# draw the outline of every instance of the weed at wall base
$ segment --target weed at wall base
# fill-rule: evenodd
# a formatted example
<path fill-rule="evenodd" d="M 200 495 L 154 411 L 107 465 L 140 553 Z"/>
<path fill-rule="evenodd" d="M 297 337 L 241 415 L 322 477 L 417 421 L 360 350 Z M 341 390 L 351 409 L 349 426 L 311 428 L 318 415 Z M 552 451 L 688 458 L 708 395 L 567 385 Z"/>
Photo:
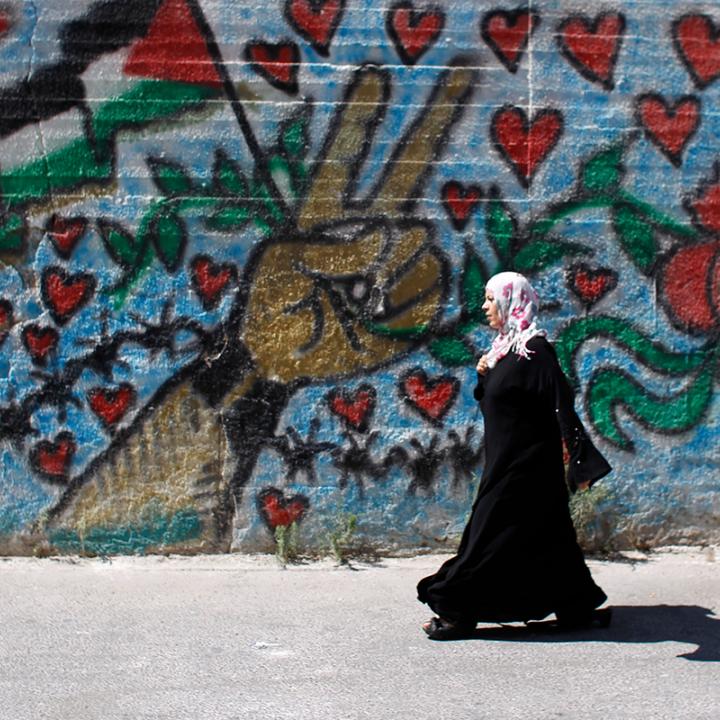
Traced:
<path fill-rule="evenodd" d="M 276 549 L 275 554 L 278 561 L 283 567 L 297 558 L 298 554 L 298 529 L 297 522 L 292 522 L 289 526 L 283 525 L 278 525 L 274 531 L 274 536 L 276 544 Z"/>
<path fill-rule="evenodd" d="M 613 494 L 606 486 L 597 485 L 587 490 L 577 492 L 570 496 L 569 504 L 571 517 L 577 536 L 578 542 L 584 550 L 605 553 L 612 551 L 613 547 L 612 537 L 615 529 L 612 517 L 612 509 L 608 506 Z"/>
<path fill-rule="evenodd" d="M 326 535 L 328 545 L 331 553 L 338 565 L 347 564 L 347 559 L 348 547 L 356 530 L 358 517 L 354 514 L 350 513 L 340 513 L 337 518 L 334 526 Z"/>

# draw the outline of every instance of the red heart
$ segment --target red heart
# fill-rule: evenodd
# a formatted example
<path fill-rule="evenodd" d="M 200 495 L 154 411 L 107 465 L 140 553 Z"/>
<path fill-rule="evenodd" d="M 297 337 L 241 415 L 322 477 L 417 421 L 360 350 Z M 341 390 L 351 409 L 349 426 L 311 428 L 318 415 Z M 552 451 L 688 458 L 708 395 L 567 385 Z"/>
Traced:
<path fill-rule="evenodd" d="M 88 401 L 92 410 L 106 426 L 111 428 L 123 418 L 135 400 L 135 391 L 129 383 L 122 383 L 117 389 L 94 388 L 88 394 Z"/>
<path fill-rule="evenodd" d="M 57 484 L 66 484 L 69 466 L 76 451 L 76 445 L 72 434 L 66 431 L 58 434 L 53 442 L 45 440 L 38 443 L 30 452 L 30 459 L 33 469 L 50 482 Z"/>
<path fill-rule="evenodd" d="M 401 379 L 400 392 L 403 400 L 423 417 L 434 424 L 439 424 L 452 406 L 459 391 L 459 381 L 451 376 L 443 376 L 430 380 L 422 368 L 415 368 L 409 372 Z"/>
<path fill-rule="evenodd" d="M 201 301 L 204 309 L 208 310 L 212 309 L 218 305 L 223 293 L 230 282 L 236 283 L 237 279 L 237 271 L 234 265 L 228 264 L 217 264 L 207 255 L 198 255 L 191 261 L 191 279 L 193 286 Z"/>
<path fill-rule="evenodd" d="M 439 8 L 435 7 L 423 12 L 415 10 L 412 3 L 404 1 L 393 6 L 389 11 L 387 17 L 387 30 L 403 62 L 408 65 L 414 64 L 435 42 L 444 28 L 445 20 L 444 12 Z"/>
<path fill-rule="evenodd" d="M 345 6 L 345 0 L 286 0 L 285 7 L 285 16 L 290 25 L 305 39 L 310 42 L 316 51 L 323 56 L 327 56 L 332 39 L 341 19 Z"/>
<path fill-rule="evenodd" d="M 485 14 L 481 23 L 481 36 L 505 67 L 513 74 L 517 71 L 531 34 L 536 30 L 540 23 L 540 16 L 525 8 L 519 8 L 512 11 L 496 10 Z"/>
<path fill-rule="evenodd" d="M 685 205 L 701 229 L 716 235 L 720 233 L 720 163 L 715 162 L 713 177 L 700 185 L 694 197 L 686 199 Z"/>
<path fill-rule="evenodd" d="M 701 104 L 699 99 L 693 96 L 683 96 L 671 108 L 662 96 L 655 94 L 645 94 L 637 98 L 637 114 L 639 123 L 643 125 L 647 136 L 677 168 L 682 164 L 682 154 L 685 147 L 699 126 L 701 118 L 700 113 Z"/>
<path fill-rule="evenodd" d="M 93 293 L 96 285 L 94 277 L 85 273 L 70 275 L 63 268 L 56 266 L 49 266 L 43 273 L 41 290 L 44 301 L 50 310 L 51 314 L 57 323 L 62 325 L 89 300 Z"/>
<path fill-rule="evenodd" d="M 618 13 L 602 13 L 593 20 L 581 15 L 568 17 L 559 25 L 557 40 L 563 55 L 582 75 L 591 81 L 600 83 L 607 91 L 614 87 L 613 75 L 625 31 L 625 17 Z"/>
<path fill-rule="evenodd" d="M 46 229 L 56 251 L 62 258 L 67 259 L 70 257 L 75 246 L 80 237 L 84 234 L 87 226 L 87 219 L 83 217 L 77 217 L 65 219 L 57 215 L 53 215 L 48 222 Z"/>
<path fill-rule="evenodd" d="M 482 197 L 482 190 L 480 186 L 476 185 L 470 185 L 465 187 L 460 183 L 456 181 L 449 181 L 442 187 L 441 194 L 444 207 L 449 216 L 452 223 L 456 230 L 463 230 L 467 224 L 473 211 L 474 211 Z"/>
<path fill-rule="evenodd" d="M 299 48 L 295 43 L 289 42 L 274 44 L 257 41 L 248 43 L 245 50 L 245 57 L 253 69 L 266 79 L 273 86 L 292 94 L 296 93 L 298 89 L 297 78 L 300 60 Z"/>
<path fill-rule="evenodd" d="M 359 432 L 365 432 L 375 407 L 376 393 L 372 386 L 366 384 L 358 387 L 354 394 L 338 390 L 334 390 L 327 394 L 327 399 L 331 412 L 338 416 Z"/>
<path fill-rule="evenodd" d="M 563 127 L 563 116 L 559 110 L 544 109 L 536 113 L 530 124 L 522 107 L 506 106 L 497 111 L 492 118 L 491 133 L 495 146 L 513 170 L 523 187 L 528 187 L 539 166 L 556 145 L 562 133 Z"/>
<path fill-rule="evenodd" d="M 12 18 L 8 13 L 4 11 L 0 11 L 0 37 L 4 36 L 10 29 L 13 25 Z"/>
<path fill-rule="evenodd" d="M 673 324 L 684 332 L 695 334 L 703 334 L 715 332 L 720 326 L 720 241 L 713 240 L 709 242 L 694 243 L 673 248 L 658 272 L 661 301 Z"/>
<path fill-rule="evenodd" d="M 14 321 L 12 304 L 7 299 L 0 299 L 0 344 L 2 344 L 6 338 L 9 330 L 12 326 Z"/>
<path fill-rule="evenodd" d="M 305 513 L 309 507 L 309 501 L 307 497 L 299 494 L 286 498 L 282 492 L 276 488 L 267 488 L 258 493 L 257 502 L 260 514 L 272 533 L 279 526 L 288 527 L 294 522 L 300 522 Z"/>
<path fill-rule="evenodd" d="M 33 324 L 23 327 L 22 334 L 22 339 L 24 345 L 28 351 L 33 362 L 37 364 L 45 364 L 47 354 L 56 347 L 59 339 L 59 334 L 53 327 L 43 327 Z"/>
<path fill-rule="evenodd" d="M 617 286 L 618 278 L 617 273 L 610 269 L 604 268 L 593 269 L 584 264 L 579 264 L 570 268 L 568 272 L 568 287 L 580 300 L 583 304 L 589 307 L 596 303 Z"/>
<path fill-rule="evenodd" d="M 697 87 L 702 89 L 720 77 L 720 30 L 709 16 L 702 14 L 688 14 L 681 17 L 673 23 L 673 39 L 676 51 L 690 74 Z"/>

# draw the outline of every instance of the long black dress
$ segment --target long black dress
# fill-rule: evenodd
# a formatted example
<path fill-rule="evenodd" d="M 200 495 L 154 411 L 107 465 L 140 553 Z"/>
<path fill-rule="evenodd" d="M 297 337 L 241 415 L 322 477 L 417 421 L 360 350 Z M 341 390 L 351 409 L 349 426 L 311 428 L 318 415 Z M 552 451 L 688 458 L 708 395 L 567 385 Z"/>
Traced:
<path fill-rule="evenodd" d="M 439 616 L 454 623 L 503 622 L 540 619 L 554 612 L 568 617 L 592 611 L 605 601 L 606 595 L 593 581 L 577 542 L 568 507 L 568 483 L 572 489 L 584 481 L 594 482 L 612 469 L 588 437 L 574 409 L 572 392 L 550 344 L 539 335 L 526 344 L 532 354 L 528 360 L 510 352 L 483 376 L 479 375 L 475 393 L 485 420 L 485 467 L 475 501 L 456 556 L 445 562 L 435 574 L 420 580 L 417 596 Z M 562 438 L 570 455 L 567 484 L 563 460 Z"/>

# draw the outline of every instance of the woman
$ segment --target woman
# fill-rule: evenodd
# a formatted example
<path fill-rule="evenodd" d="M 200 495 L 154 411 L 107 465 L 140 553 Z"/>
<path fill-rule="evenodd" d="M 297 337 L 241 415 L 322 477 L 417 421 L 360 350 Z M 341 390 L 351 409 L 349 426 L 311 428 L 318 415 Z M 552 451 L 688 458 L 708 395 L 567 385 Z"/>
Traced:
<path fill-rule="evenodd" d="M 607 626 L 611 610 L 596 610 L 607 598 L 592 579 L 576 540 L 568 506 L 568 484 L 571 490 L 585 489 L 612 469 L 591 442 L 575 412 L 572 392 L 544 331 L 536 326 L 537 296 L 527 279 L 517 273 L 503 272 L 488 280 L 483 307 L 491 328 L 498 331 L 491 348 L 477 363 L 478 383 L 473 395 L 479 401 L 485 423 L 485 466 L 475 502 L 456 555 L 418 585 L 418 597 L 438 615 L 422 627 L 432 639 L 452 639 L 467 636 L 478 622 L 529 621 L 555 613 L 560 627 Z M 563 439 L 570 457 L 567 479 L 563 460 Z"/>

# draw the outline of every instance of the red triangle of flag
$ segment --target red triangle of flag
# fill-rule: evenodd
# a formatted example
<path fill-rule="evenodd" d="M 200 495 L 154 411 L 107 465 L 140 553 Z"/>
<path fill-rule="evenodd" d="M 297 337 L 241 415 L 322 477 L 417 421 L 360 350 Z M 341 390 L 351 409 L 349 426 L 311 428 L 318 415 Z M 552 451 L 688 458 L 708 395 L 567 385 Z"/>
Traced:
<path fill-rule="evenodd" d="M 206 42 L 185 0 L 166 0 L 159 9 L 150 25 L 146 36 L 132 46 L 123 71 L 127 75 L 205 85 L 220 86 L 221 81 L 207 48 Z"/>

